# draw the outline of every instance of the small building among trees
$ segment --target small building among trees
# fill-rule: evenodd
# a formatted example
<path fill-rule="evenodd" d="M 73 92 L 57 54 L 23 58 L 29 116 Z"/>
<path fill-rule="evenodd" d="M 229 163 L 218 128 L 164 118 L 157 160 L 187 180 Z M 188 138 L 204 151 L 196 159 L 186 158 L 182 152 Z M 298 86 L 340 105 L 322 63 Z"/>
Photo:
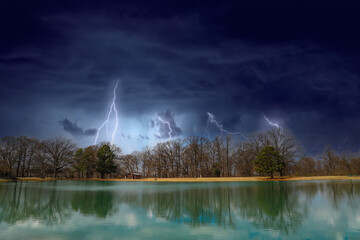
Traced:
<path fill-rule="evenodd" d="M 141 179 L 141 174 L 139 173 L 126 173 L 124 178 L 127 179 Z"/>

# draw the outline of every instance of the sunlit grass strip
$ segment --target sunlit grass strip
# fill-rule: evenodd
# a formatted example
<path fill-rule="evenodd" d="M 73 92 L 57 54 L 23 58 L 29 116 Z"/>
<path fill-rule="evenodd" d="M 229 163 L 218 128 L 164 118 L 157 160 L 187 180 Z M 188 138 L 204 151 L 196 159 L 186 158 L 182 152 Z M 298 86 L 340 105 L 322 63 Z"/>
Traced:
<path fill-rule="evenodd" d="M 132 179 L 103 179 L 99 178 L 83 179 L 78 178 L 74 179 L 56 178 L 51 178 L 49 177 L 45 178 L 31 177 L 18 177 L 17 181 L 24 182 L 42 182 L 62 180 L 87 181 L 108 181 L 131 182 L 246 182 L 253 181 L 257 182 L 266 181 L 293 181 L 316 180 L 360 180 L 360 176 L 311 176 L 307 177 L 275 177 L 272 179 L 269 177 L 221 177 L 187 178 L 154 178 Z M 15 182 L 17 180 L 3 178 L 0 178 L 0 183 L 7 182 Z"/>

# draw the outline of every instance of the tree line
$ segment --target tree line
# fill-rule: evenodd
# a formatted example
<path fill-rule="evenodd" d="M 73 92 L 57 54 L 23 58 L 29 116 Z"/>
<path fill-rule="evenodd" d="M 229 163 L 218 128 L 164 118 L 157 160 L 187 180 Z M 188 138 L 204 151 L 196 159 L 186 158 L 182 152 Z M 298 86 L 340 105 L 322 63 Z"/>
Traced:
<path fill-rule="evenodd" d="M 70 138 L 59 137 L 51 138 L 43 141 L 25 136 L 17 137 L 8 136 L 0 139 L 0 176 L 17 177 L 58 177 L 81 178 L 107 177 L 111 178 L 120 177 L 127 173 L 141 173 L 143 177 L 166 178 L 193 177 L 224 177 L 261 175 L 268 176 L 278 175 L 283 176 L 297 175 L 302 176 L 329 175 L 360 175 L 360 154 L 338 153 L 328 146 L 318 157 L 306 156 L 297 142 L 288 131 L 281 129 L 272 129 L 272 130 L 255 134 L 244 141 L 235 141 L 230 135 L 223 137 L 217 137 L 212 140 L 203 137 L 193 136 L 159 143 L 154 146 L 145 148 L 141 151 L 136 151 L 130 154 L 123 154 L 120 147 L 105 142 L 84 148 L 77 148 Z"/>

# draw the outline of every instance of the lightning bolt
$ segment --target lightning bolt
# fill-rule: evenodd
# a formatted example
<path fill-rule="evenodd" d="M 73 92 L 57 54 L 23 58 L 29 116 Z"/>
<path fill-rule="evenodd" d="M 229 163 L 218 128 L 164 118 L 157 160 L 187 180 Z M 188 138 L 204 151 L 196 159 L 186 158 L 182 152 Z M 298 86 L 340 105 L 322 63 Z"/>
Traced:
<path fill-rule="evenodd" d="M 230 132 L 225 129 L 224 129 L 223 125 L 219 123 L 219 122 L 215 120 L 215 118 L 213 114 L 209 112 L 207 112 L 208 118 L 206 130 L 209 138 L 210 138 L 209 136 L 208 127 L 209 123 L 215 124 L 217 128 L 221 131 L 221 137 L 222 137 L 224 133 L 231 135 L 241 135 L 244 139 L 248 139 L 245 135 L 240 132 Z"/>
<path fill-rule="evenodd" d="M 107 139 L 108 137 L 108 124 L 110 120 L 110 117 L 113 111 L 114 111 L 115 115 L 115 126 L 112 135 L 111 144 L 113 144 L 116 132 L 117 132 L 118 126 L 118 112 L 116 108 L 116 90 L 118 86 L 119 81 L 117 81 L 115 86 L 113 90 L 113 97 L 112 102 L 109 108 L 109 112 L 108 113 L 107 118 L 103 123 L 98 129 L 94 142 L 94 145 L 96 145 L 99 135 L 100 130 L 105 126 L 107 126 L 106 127 Z"/>
<path fill-rule="evenodd" d="M 161 116 L 157 116 L 157 119 L 161 122 L 168 125 L 169 130 L 168 134 L 169 134 L 170 141 L 172 138 L 171 134 L 173 131 L 171 127 L 171 124 L 167 121 L 164 120 L 159 117 Z"/>
<path fill-rule="evenodd" d="M 279 128 L 281 127 L 278 125 L 278 124 L 271 121 L 264 115 L 265 120 L 272 126 Z"/>

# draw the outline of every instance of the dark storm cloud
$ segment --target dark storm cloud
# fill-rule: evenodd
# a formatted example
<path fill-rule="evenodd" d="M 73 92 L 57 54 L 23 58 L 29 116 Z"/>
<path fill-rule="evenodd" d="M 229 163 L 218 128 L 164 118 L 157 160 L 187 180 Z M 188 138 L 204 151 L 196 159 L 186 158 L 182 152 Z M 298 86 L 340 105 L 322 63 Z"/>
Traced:
<path fill-rule="evenodd" d="M 154 120 L 156 124 L 157 127 L 158 125 L 158 130 L 155 135 L 158 138 L 163 139 L 172 138 L 176 137 L 181 136 L 182 130 L 182 129 L 177 126 L 173 113 L 168 109 L 167 111 L 161 112 L 157 114 L 157 118 Z"/>
<path fill-rule="evenodd" d="M 140 133 L 138 137 L 140 138 L 138 139 L 145 140 L 149 140 L 149 137 L 148 136 L 144 136 L 141 134 Z"/>
<path fill-rule="evenodd" d="M 63 127 L 63 129 L 67 132 L 68 132 L 75 137 L 84 136 L 93 136 L 97 133 L 97 129 L 86 129 L 85 131 L 81 128 L 77 126 L 77 124 L 72 122 L 67 119 L 63 119 L 65 120 L 60 121 L 60 123 Z"/>
<path fill-rule="evenodd" d="M 183 136 L 202 133 L 207 121 L 206 111 L 213 113 L 226 129 L 249 134 L 267 126 L 262 114 L 281 122 L 282 126 L 289 128 L 307 149 L 320 149 L 327 144 L 355 149 L 359 144 L 360 128 L 355 128 L 360 118 L 360 36 L 355 30 L 360 19 L 355 2 L 315 1 L 228 1 L 224 3 L 217 1 L 139 1 L 108 1 L 101 3 L 94 1 L 30 1 L 4 1 L 0 10 L 0 68 L 1 72 L 0 111 L 4 113 L 0 119 L 0 136 L 26 134 L 45 137 L 62 134 L 64 130 L 53 127 L 67 115 L 88 123 L 87 127 L 99 126 L 106 111 L 115 80 L 120 79 L 118 102 L 121 107 L 121 116 L 136 119 L 137 115 L 158 113 L 160 109 L 172 109 L 168 116 L 164 111 L 162 117 L 174 121 L 175 131 Z M 159 138 L 168 138 L 168 127 L 153 120 L 149 127 L 160 127 Z M 70 121 L 69 127 L 74 135 L 93 135 Z M 186 122 L 178 122 L 175 126 L 174 114 L 186 114 Z M 341 144 L 347 135 L 349 140 L 346 144 Z M 18 119 L 26 118 L 26 125 Z M 218 134 L 217 130 L 213 129 L 212 135 Z"/>
<path fill-rule="evenodd" d="M 86 129 L 84 132 L 85 135 L 89 136 L 93 136 L 97 133 L 97 129 L 93 128 L 95 129 Z"/>
<path fill-rule="evenodd" d="M 133 138 L 129 135 L 127 135 L 121 134 L 121 137 L 125 139 L 131 140 Z"/>

